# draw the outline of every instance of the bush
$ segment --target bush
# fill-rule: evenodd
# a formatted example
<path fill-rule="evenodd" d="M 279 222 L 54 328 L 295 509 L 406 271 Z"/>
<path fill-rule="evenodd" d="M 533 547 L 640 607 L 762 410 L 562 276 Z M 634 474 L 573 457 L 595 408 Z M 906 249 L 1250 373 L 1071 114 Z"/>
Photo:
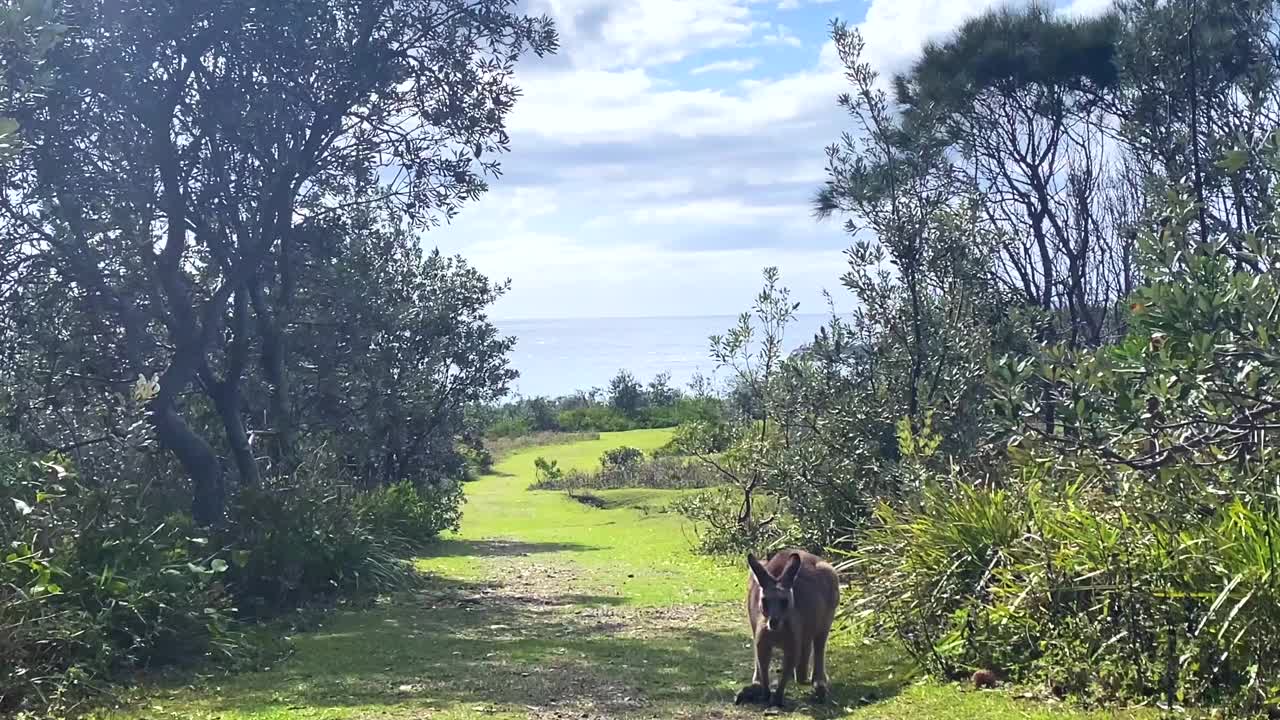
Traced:
<path fill-rule="evenodd" d="M 739 522 L 742 499 L 740 490 L 733 487 L 714 487 L 705 491 L 676 499 L 670 507 L 689 520 L 698 539 L 696 551 L 710 555 L 738 555 L 749 551 L 765 557 L 770 550 L 781 546 L 788 537 L 786 522 L 780 513 L 780 506 L 775 499 L 758 495 L 749 522 Z"/>
<path fill-rule="evenodd" d="M 538 480 L 529 487 L 535 490 L 598 490 L 630 488 L 673 489 L 695 489 L 713 487 L 723 481 L 714 470 L 701 463 L 673 458 L 663 458 L 644 461 L 642 453 L 638 459 L 622 464 L 605 464 L 600 471 L 594 472 L 571 471 L 553 476 L 540 474 Z"/>
<path fill-rule="evenodd" d="M 484 445 L 477 447 L 459 442 L 457 450 L 462 461 L 465 475 L 464 480 L 470 480 L 481 475 L 487 474 L 492 471 L 495 459 L 490 448 Z"/>
<path fill-rule="evenodd" d="M 461 507 L 464 499 L 460 485 L 448 481 L 437 487 L 419 487 L 408 481 L 403 482 L 360 495 L 355 501 L 355 513 L 376 538 L 401 540 L 411 549 L 420 548 L 435 540 L 446 530 L 458 531 L 461 515 Z"/>
<path fill-rule="evenodd" d="M 1275 538 L 1280 537 L 1280 521 L 1272 505 L 1254 506 L 1241 498 L 1178 522 L 1133 509 L 1123 497 L 1107 503 L 1081 483 L 1058 494 L 1035 484 L 1027 494 L 961 487 L 929 489 L 917 508 L 899 510 L 881 509 L 876 527 L 868 533 L 845 567 L 854 575 L 856 616 L 869 636 L 900 640 L 923 666 L 939 676 L 958 678 L 979 667 L 996 668 L 1013 681 L 1041 681 L 1059 693 L 1103 700 L 1174 695 L 1178 702 L 1229 706 L 1248 713 L 1275 701 L 1280 664 L 1273 649 L 1280 632 L 1280 594 L 1275 585 Z"/>
<path fill-rule="evenodd" d="M 636 429 L 636 423 L 619 411 L 611 407 L 597 405 L 566 410 L 561 412 L 558 419 L 560 425 L 566 432 L 618 432 Z"/>
<path fill-rule="evenodd" d="M 554 460 L 549 461 L 545 458 L 540 456 L 534 459 L 535 472 L 535 476 L 538 482 L 553 482 L 558 480 L 563 477 L 564 471 L 558 465 L 558 461 Z"/>
<path fill-rule="evenodd" d="M 222 583 L 229 563 L 208 539 L 197 535 L 183 516 L 147 512 L 147 491 L 137 484 L 118 482 L 91 487 L 81 481 L 60 458 L 18 464 L 0 472 L 0 536 L 5 542 L 0 570 L 0 665 L 0 711 L 24 710 L 67 711 L 104 679 L 136 668 L 214 658 L 235 658 L 243 648 L 232 619 L 232 602 Z"/>
<path fill-rule="evenodd" d="M 1001 632 L 990 635 L 973 632 L 973 625 L 990 628 L 982 610 L 991 599 L 992 585 L 996 578 L 1019 563 L 1016 559 L 1025 548 L 1022 538 L 1032 530 L 1027 502 L 1002 491 L 980 492 L 962 485 L 949 493 L 934 487 L 926 490 L 918 509 L 898 511 L 886 505 L 878 509 L 877 523 L 862 536 L 845 567 L 855 580 L 857 595 L 854 606 L 868 636 L 897 639 L 922 666 L 941 676 L 955 678 L 979 668 L 998 668 L 1007 673 L 1025 659 L 1029 641 L 1008 642 Z"/>
<path fill-rule="evenodd" d="M 625 446 L 604 451 L 600 459 L 601 467 L 605 471 L 625 472 L 632 469 L 644 460 L 644 455 L 642 451 L 633 447 Z"/>
<path fill-rule="evenodd" d="M 171 495 L 152 484 L 115 479 L 82 480 L 60 457 L 0 466 L 0 659 L 0 713 L 25 710 L 63 715 L 105 684 L 136 669 L 211 661 L 238 666 L 256 661 L 264 648 L 245 639 L 245 620 L 277 615 L 310 602 L 411 587 L 418 576 L 406 557 L 413 548 L 458 525 L 461 490 L 457 483 L 418 487 L 406 482 L 364 493 L 328 479 L 330 471 L 303 474 L 295 483 L 270 482 L 259 488 L 240 488 L 225 523 L 211 533 L 195 529 L 185 506 L 185 489 L 178 486 Z"/>
<path fill-rule="evenodd" d="M 241 609 L 252 615 L 269 615 L 332 596 L 391 591 L 411 585 L 416 575 L 406 559 L 412 539 L 404 536 L 428 532 L 404 527 L 419 509 L 421 496 L 394 488 L 377 491 L 367 499 L 350 487 L 315 478 L 261 487 L 243 489 L 231 505 L 228 522 L 219 539 L 226 547 L 234 548 L 228 581 L 240 597 Z M 370 521 L 395 525 L 399 534 L 381 534 Z M 441 516 L 429 511 L 429 526 L 436 526 Z M 407 504 L 414 497 L 414 507 Z"/>
<path fill-rule="evenodd" d="M 493 423 L 486 431 L 486 435 L 493 438 L 511 438 L 526 435 L 532 432 L 533 428 L 530 422 L 523 418 L 504 418 Z"/>

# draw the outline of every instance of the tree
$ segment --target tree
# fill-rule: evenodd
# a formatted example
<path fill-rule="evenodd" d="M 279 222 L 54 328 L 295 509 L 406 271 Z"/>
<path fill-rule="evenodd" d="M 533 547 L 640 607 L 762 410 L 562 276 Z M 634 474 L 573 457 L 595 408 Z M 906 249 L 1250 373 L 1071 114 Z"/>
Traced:
<path fill-rule="evenodd" d="M 643 388 L 637 379 L 627 370 L 620 370 L 610 382 L 608 393 L 610 406 L 627 417 L 633 419 L 637 417 L 645 402 L 645 398 Z"/>
<path fill-rule="evenodd" d="M 1095 346 L 1111 335 L 1118 301 L 1131 282 L 1132 267 L 1116 259 L 1127 258 L 1133 226 L 1107 222 L 1100 210 L 1120 157 L 1111 157 L 1106 139 L 1113 122 L 1107 111 L 1109 97 L 1117 91 L 1119 72 L 1116 61 L 1120 25 L 1113 14 L 1084 20 L 1062 20 L 1051 7 L 1035 4 L 1022 8 L 992 11 L 965 23 L 950 40 L 928 45 L 910 71 L 894 79 L 895 94 L 907 117 L 933 119 L 949 142 L 949 152 L 963 161 L 958 170 L 969 177 L 983 201 L 977 208 L 1002 239 L 1000 273 L 1009 289 L 1019 294 L 1023 303 L 1041 311 L 1041 340 L 1064 337 L 1071 343 Z"/>
<path fill-rule="evenodd" d="M 671 376 L 670 372 L 662 372 L 655 376 L 649 383 L 645 393 L 648 404 L 652 407 L 667 407 L 673 405 L 680 397 L 679 391 L 670 384 Z"/>
<path fill-rule="evenodd" d="M 149 409 L 159 440 L 193 480 L 193 512 L 200 523 L 216 521 L 222 512 L 225 479 L 212 439 L 192 428 L 189 389 L 194 383 L 213 403 L 243 482 L 257 478 L 243 412 L 243 384 L 255 348 L 272 397 L 266 429 L 277 437 L 281 464 L 289 465 L 296 419 L 288 373 L 289 332 L 296 315 L 299 228 L 365 205 L 400 211 L 416 227 L 430 226 L 485 190 L 484 175 L 498 171 L 491 156 L 508 148 L 503 122 L 518 93 L 510 79 L 521 53 L 553 51 L 556 40 L 549 20 L 513 13 L 514 0 L 386 0 L 357 4 L 317 0 L 278 4 L 231 0 L 158 8 L 148 4 L 77 0 L 60 5 L 69 33 L 48 56 L 55 81 L 40 102 L 1 108 L 20 122 L 27 138 L 22 154 L 4 173 L 5 198 L 0 203 L 6 241 L 45 259 L 84 315 L 111 319 L 99 352 L 114 359 L 86 382 L 120 385 L 117 369 L 160 376 L 160 390 Z"/>
<path fill-rule="evenodd" d="M 516 374 L 507 358 L 515 339 L 502 336 L 485 314 L 508 286 L 495 285 L 461 259 L 421 250 L 418 239 L 405 228 L 363 212 L 353 212 L 347 221 L 324 232 L 299 236 L 296 257 L 307 260 L 296 269 L 299 308 L 291 326 L 289 371 L 308 452 L 326 444 L 344 460 L 353 481 L 367 488 L 410 480 L 419 484 L 462 475 L 462 459 L 454 447 L 466 430 L 465 407 L 493 402 L 505 394 Z M 251 416 L 270 413 L 269 405 L 248 401 Z"/>
<path fill-rule="evenodd" d="M 1124 0 L 1116 5 L 1123 30 L 1117 50 L 1122 72 L 1121 92 L 1112 99 L 1122 139 L 1142 161 L 1144 174 L 1168 186 L 1187 180 L 1198 205 L 1194 233 L 1203 241 L 1214 235 L 1227 234 L 1238 251 L 1246 233 L 1273 213 L 1275 202 L 1265 153 L 1252 152 L 1265 143 L 1280 119 L 1280 40 L 1273 31 L 1280 20 L 1280 6 L 1274 0 L 1176 1 Z"/>

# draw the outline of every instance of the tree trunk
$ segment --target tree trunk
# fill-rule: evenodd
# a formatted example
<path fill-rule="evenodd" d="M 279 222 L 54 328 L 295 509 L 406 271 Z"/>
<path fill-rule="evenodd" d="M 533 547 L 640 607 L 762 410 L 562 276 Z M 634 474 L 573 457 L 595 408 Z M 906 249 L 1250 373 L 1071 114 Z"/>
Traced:
<path fill-rule="evenodd" d="M 277 472 L 287 474 L 293 470 L 294 435 L 293 430 L 293 412 L 287 366 L 287 351 L 286 340 L 279 318 L 268 306 L 256 284 L 251 294 L 262 350 L 262 368 L 267 381 L 272 386 L 269 401 L 269 416 L 276 439 L 273 456 Z"/>
<path fill-rule="evenodd" d="M 222 382 L 212 393 L 215 405 L 223 425 L 229 447 L 236 465 L 240 483 L 244 485 L 255 486 L 259 485 L 261 480 L 255 457 L 251 448 L 241 412 L 241 396 L 238 380 L 234 384 L 229 381 Z"/>
<path fill-rule="evenodd" d="M 225 487 L 221 464 L 211 445 L 192 430 L 179 415 L 171 402 L 152 403 L 151 419 L 161 445 L 172 452 L 192 481 L 192 516 L 197 525 L 206 526 L 216 524 L 222 520 L 225 512 Z"/>

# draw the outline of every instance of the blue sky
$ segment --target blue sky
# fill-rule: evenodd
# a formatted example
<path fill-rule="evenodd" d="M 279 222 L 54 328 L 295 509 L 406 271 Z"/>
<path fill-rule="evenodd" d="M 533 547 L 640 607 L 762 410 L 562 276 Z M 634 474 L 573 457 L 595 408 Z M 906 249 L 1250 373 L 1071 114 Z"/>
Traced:
<path fill-rule="evenodd" d="M 838 284 L 849 239 L 836 221 L 817 222 L 809 203 L 824 178 L 825 148 L 849 125 L 834 100 L 845 84 L 828 37 L 829 21 L 836 16 L 863 29 L 867 59 L 886 75 L 905 67 L 928 39 L 943 36 L 964 20 L 1001 0 L 525 0 L 531 11 L 556 18 L 562 47 L 554 58 L 526 60 L 517 76 L 524 93 L 509 121 L 513 147 L 489 193 L 449 224 L 428 232 L 424 242 L 464 256 L 494 279 L 512 279 L 513 289 L 493 311 L 498 318 L 612 317 L 735 314 L 749 307 L 764 266 L 776 264 L 805 312 L 822 312 L 824 288 L 848 309 L 850 301 Z M 1108 0 L 1074 0 L 1070 11 L 1090 12 Z"/>

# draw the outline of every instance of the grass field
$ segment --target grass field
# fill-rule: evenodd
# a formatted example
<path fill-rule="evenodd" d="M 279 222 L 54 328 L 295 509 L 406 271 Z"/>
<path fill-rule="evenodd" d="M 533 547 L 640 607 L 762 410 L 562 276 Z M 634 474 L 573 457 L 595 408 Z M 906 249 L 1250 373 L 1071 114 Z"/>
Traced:
<path fill-rule="evenodd" d="M 207 679 L 193 685 L 148 688 L 131 708 L 111 718 L 218 718 L 222 720 L 329 718 L 531 719 L 748 718 L 762 715 L 761 709 L 733 707 L 732 696 L 750 677 L 751 655 L 741 606 L 745 568 L 690 555 L 686 530 L 677 515 L 663 512 L 663 493 L 656 491 L 602 491 L 607 507 L 592 507 L 560 493 L 528 491 L 535 456 L 554 458 L 565 468 L 591 468 L 603 450 L 625 444 L 649 450 L 667 441 L 667 431 L 637 431 L 564 446 L 540 447 L 514 454 L 498 464 L 494 474 L 469 485 L 463 528 L 418 564 L 431 577 L 427 591 L 327 616 L 320 627 L 295 637 L 295 654 L 268 671 Z M 815 708 L 793 691 L 794 713 L 817 718 L 846 717 L 856 720 L 931 720 L 947 718 L 1078 720 L 1139 715 L 1082 713 L 1019 700 L 998 692 L 981 692 L 920 682 L 891 649 L 843 641 L 830 650 L 834 703 Z"/>

